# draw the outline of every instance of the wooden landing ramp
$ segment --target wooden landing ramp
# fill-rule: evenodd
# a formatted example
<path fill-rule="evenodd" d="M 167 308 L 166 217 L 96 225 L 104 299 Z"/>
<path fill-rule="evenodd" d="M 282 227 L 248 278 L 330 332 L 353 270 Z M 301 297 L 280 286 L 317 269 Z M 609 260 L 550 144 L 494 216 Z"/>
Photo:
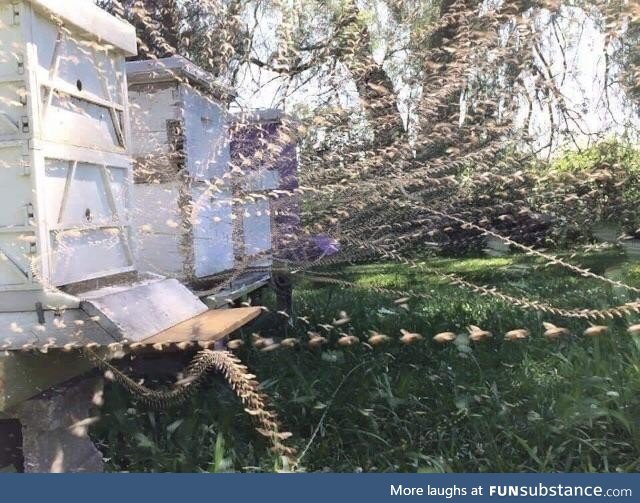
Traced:
<path fill-rule="evenodd" d="M 90 370 L 93 366 L 91 360 L 80 356 L 75 352 L 61 352 L 61 344 L 74 342 L 80 345 L 88 341 L 95 342 L 103 346 L 95 350 L 104 358 L 110 359 L 113 353 L 106 347 L 115 340 L 89 319 L 84 312 L 77 310 L 69 310 L 63 315 L 68 324 L 60 323 L 58 329 L 49 318 L 47 324 L 51 330 L 46 333 L 46 337 L 56 337 L 56 343 L 49 343 L 47 354 L 34 348 L 44 348 L 46 340 L 40 333 L 27 330 L 29 320 L 25 320 L 23 333 L 14 334 L 19 340 L 10 341 L 12 346 L 3 348 L 0 344 L 0 420 L 8 409 L 57 384 Z M 258 317 L 262 310 L 258 307 L 209 310 L 142 341 L 143 344 L 164 344 L 194 341 L 216 342 Z M 80 325 L 72 323 L 77 319 L 87 322 L 82 325 L 83 336 L 79 338 L 73 335 Z M 14 313 L 10 313 L 12 319 L 22 320 Z M 53 316 L 50 312 L 46 312 L 46 317 Z M 0 328 L 4 327 L 0 317 Z M 45 340 L 40 341 L 36 333 Z"/>
<path fill-rule="evenodd" d="M 245 308 L 235 308 L 210 310 L 144 340 L 143 344 L 172 343 L 177 343 L 191 341 L 201 341 L 214 342 L 221 339 L 250 322 L 259 316 L 262 308 L 256 307 L 247 307 Z"/>

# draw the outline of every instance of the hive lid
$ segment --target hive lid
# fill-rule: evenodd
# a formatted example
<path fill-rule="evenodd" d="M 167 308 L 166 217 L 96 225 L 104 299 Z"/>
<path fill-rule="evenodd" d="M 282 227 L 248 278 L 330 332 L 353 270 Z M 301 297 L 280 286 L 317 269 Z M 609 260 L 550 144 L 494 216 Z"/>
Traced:
<path fill-rule="evenodd" d="M 244 124 L 262 124 L 282 122 L 284 120 L 290 121 L 293 119 L 282 110 L 274 108 L 269 108 L 267 109 L 255 109 L 239 111 L 232 114 L 232 120 L 237 123 Z"/>
<path fill-rule="evenodd" d="M 137 45 L 135 28 L 130 24 L 108 13 L 96 5 L 90 0 L 75 1 L 65 0 L 27 0 L 35 9 L 54 15 L 82 30 L 102 42 L 106 42 L 122 50 L 126 56 L 133 56 L 137 54 Z"/>
<path fill-rule="evenodd" d="M 219 98 L 236 96 L 235 91 L 216 80 L 213 75 L 183 56 L 176 55 L 171 57 L 133 61 L 127 62 L 126 67 L 128 84 L 144 84 L 185 79 L 189 83 Z"/>

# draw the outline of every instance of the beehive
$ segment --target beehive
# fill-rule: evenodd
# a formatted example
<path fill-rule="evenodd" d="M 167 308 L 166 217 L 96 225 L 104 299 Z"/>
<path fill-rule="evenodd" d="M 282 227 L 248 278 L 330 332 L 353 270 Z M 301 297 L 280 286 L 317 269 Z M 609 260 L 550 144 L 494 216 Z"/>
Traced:
<path fill-rule="evenodd" d="M 130 204 L 131 163 L 127 151 L 129 140 L 125 56 L 136 53 L 136 39 L 133 27 L 107 14 L 89 1 L 28 0 L 0 2 L 0 210 L 0 311 L 33 310 L 35 301 L 50 307 L 66 303 L 64 295 L 48 292 L 53 288 L 134 270 L 129 216 Z"/>
<path fill-rule="evenodd" d="M 132 115 L 133 153 L 135 161 L 134 220 L 138 235 L 139 267 L 191 282 L 209 278 L 234 268 L 232 192 L 230 178 L 227 101 L 231 95 L 230 91 L 217 84 L 211 75 L 183 57 L 177 56 L 163 59 L 132 62 L 127 64 Z"/>
<path fill-rule="evenodd" d="M 196 320 L 207 311 L 207 306 L 176 280 L 135 273 L 130 217 L 132 176 L 125 57 L 136 52 L 135 28 L 107 14 L 91 1 L 33 0 L 0 3 L 0 413 L 54 385 L 86 371 L 91 365 L 88 359 L 74 353 L 59 354 L 59 349 L 83 345 L 145 340 L 187 320 Z M 29 352 L 40 347 L 41 353 Z"/>
<path fill-rule="evenodd" d="M 234 116 L 231 134 L 231 158 L 233 167 L 243 175 L 235 186 L 237 228 L 236 251 L 237 260 L 256 266 L 265 266 L 271 264 L 274 254 L 284 258 L 290 255 L 299 233 L 299 205 L 298 196 L 296 122 L 280 110 L 266 109 L 240 113 Z"/>

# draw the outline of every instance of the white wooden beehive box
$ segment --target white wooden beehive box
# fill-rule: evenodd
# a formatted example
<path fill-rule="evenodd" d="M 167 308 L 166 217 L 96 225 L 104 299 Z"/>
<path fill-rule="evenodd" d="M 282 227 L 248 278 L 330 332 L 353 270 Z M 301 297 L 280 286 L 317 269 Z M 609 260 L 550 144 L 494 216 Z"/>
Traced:
<path fill-rule="evenodd" d="M 293 191 L 297 186 L 297 144 L 292 130 L 296 123 L 279 109 L 264 109 L 235 114 L 232 130 L 231 155 L 233 168 L 244 174 L 240 182 L 236 186 L 236 210 L 237 224 L 236 255 L 238 259 L 257 267 L 265 267 L 272 264 L 274 252 L 282 252 L 289 242 L 293 227 L 288 219 L 289 214 L 298 215 L 296 196 Z"/>
<path fill-rule="evenodd" d="M 132 170 L 127 150 L 129 142 L 125 57 L 136 53 L 136 39 L 133 27 L 107 14 L 89 1 L 30 0 L 26 1 L 0 1 L 0 307 L 4 311 L 33 309 L 34 300 L 55 305 L 55 295 L 43 293 L 47 289 L 130 271 L 134 268 L 129 217 Z"/>
<path fill-rule="evenodd" d="M 228 116 L 226 100 L 231 92 L 217 84 L 211 75 L 183 57 L 177 56 L 163 59 L 131 62 L 127 64 L 131 108 L 135 181 L 134 190 L 135 197 L 134 220 L 138 235 L 139 266 L 143 269 L 192 282 L 212 277 L 235 268 L 232 189 L 229 159 Z"/>

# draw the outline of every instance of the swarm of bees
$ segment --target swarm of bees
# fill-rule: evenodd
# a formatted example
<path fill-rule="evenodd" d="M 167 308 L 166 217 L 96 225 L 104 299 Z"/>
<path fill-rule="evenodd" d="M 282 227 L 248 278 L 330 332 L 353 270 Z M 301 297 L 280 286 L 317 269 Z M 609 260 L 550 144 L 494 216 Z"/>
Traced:
<path fill-rule="evenodd" d="M 428 340 L 423 334 L 400 328 L 398 335 L 394 337 L 375 330 L 369 330 L 367 336 L 359 337 L 348 331 L 341 331 L 337 333 L 337 337 L 332 337 L 330 332 L 338 327 L 348 326 L 352 318 L 344 311 L 340 311 L 338 317 L 334 319 L 331 324 L 318 324 L 327 335 L 308 329 L 306 339 L 290 337 L 278 341 L 272 338 L 265 338 L 255 333 L 251 335 L 252 346 L 256 349 L 266 352 L 276 349 L 298 349 L 321 350 L 333 345 L 337 348 L 355 348 L 359 346 L 372 349 L 395 342 L 403 346 L 413 346 Z M 464 335 L 469 341 L 475 344 L 485 343 L 494 338 L 493 333 L 476 325 L 468 325 L 465 334 L 460 334 L 453 331 L 443 331 L 437 333 L 430 338 L 436 344 L 442 346 L 455 342 Z M 555 342 L 572 335 L 569 329 L 547 322 L 543 322 L 541 333 L 548 342 Z M 531 331 L 525 328 L 515 328 L 505 332 L 501 338 L 505 342 L 516 342 L 531 339 Z M 609 326 L 590 324 L 582 333 L 584 337 L 592 338 L 602 336 L 609 332 Z M 232 350 L 238 350 L 244 347 L 245 343 L 241 338 L 228 341 L 227 347 Z M 627 329 L 627 333 L 633 336 L 640 335 L 640 324 L 632 324 Z M 305 318 L 304 323 L 308 325 L 310 321 Z M 402 299 L 402 303 L 406 303 L 408 299 Z"/>

